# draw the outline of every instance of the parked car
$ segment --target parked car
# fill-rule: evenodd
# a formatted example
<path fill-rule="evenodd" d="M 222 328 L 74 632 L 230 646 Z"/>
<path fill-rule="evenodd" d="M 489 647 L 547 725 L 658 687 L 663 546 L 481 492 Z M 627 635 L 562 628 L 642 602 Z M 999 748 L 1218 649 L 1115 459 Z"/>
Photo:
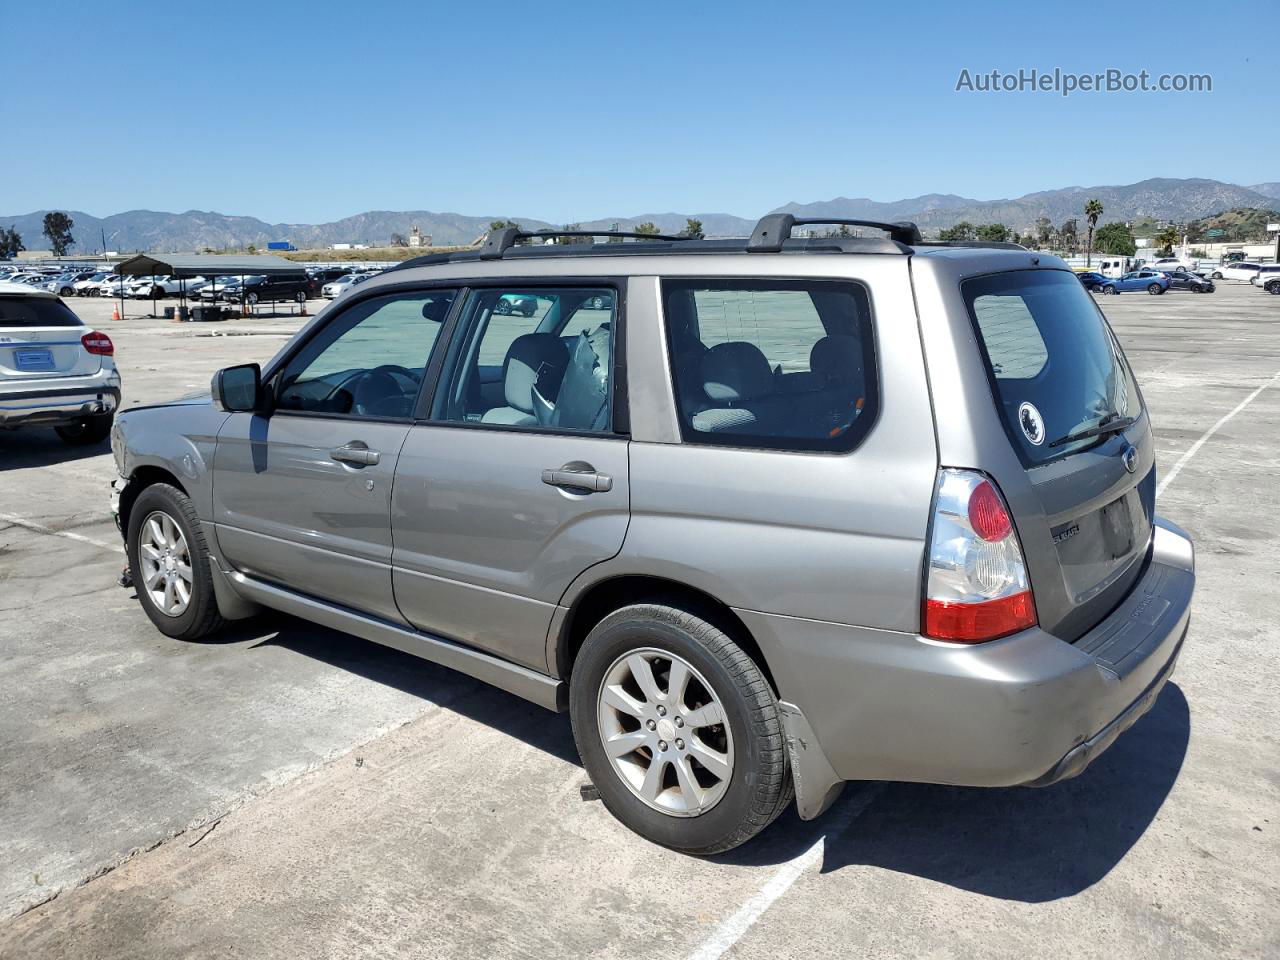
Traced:
<path fill-rule="evenodd" d="M 76 282 L 72 286 L 74 295 L 79 296 L 98 296 L 98 285 L 107 279 L 112 275 L 107 272 L 96 272 L 83 279 Z"/>
<path fill-rule="evenodd" d="M 1253 262 L 1241 261 L 1224 262 L 1212 269 L 1209 274 L 1210 278 L 1217 280 L 1227 279 L 1247 281 L 1261 269 L 1261 265 Z"/>
<path fill-rule="evenodd" d="M 65 273 L 50 277 L 45 277 L 42 285 L 47 291 L 56 295 L 70 297 L 74 292 L 75 274 Z"/>
<path fill-rule="evenodd" d="M 223 297 L 227 300 L 242 300 L 249 304 L 256 304 L 260 302 L 305 302 L 308 296 L 308 281 L 304 273 L 293 276 L 262 276 L 246 277 L 240 287 L 233 291 L 229 290 Z"/>
<path fill-rule="evenodd" d="M 1099 286 L 1100 292 L 1104 294 L 1115 294 L 1123 292 L 1144 290 L 1153 295 L 1163 294 L 1169 287 L 1170 283 L 1169 279 L 1164 273 L 1145 269 L 1127 273 L 1118 279 L 1109 278 Z"/>
<path fill-rule="evenodd" d="M 321 290 L 321 295 L 327 299 L 335 299 L 356 286 L 377 275 L 373 273 L 349 273 L 334 281 L 325 284 Z"/>
<path fill-rule="evenodd" d="M 1173 270 L 1164 271 L 1165 275 L 1169 280 L 1169 289 L 1186 290 L 1199 293 L 1211 293 L 1216 289 L 1213 281 L 1204 278 L 1193 272 L 1181 268 Z"/>
<path fill-rule="evenodd" d="M 239 288 L 246 278 L 242 276 L 228 276 L 224 277 L 213 277 L 212 281 L 198 289 L 196 296 L 199 300 L 212 302 L 220 300 L 239 301 Z"/>
<path fill-rule="evenodd" d="M 107 335 L 89 328 L 53 293 L 25 285 L 0 283 L 0 429 L 52 427 L 67 444 L 92 444 L 106 440 L 121 396 L 121 380 L 114 363 L 114 346 Z"/>
<path fill-rule="evenodd" d="M 531 318 L 538 310 L 538 301 L 536 297 L 528 296 L 508 296 L 501 297 L 494 305 L 494 312 L 501 315 L 518 315 Z"/>
<path fill-rule="evenodd" d="M 361 285 L 297 334 L 265 368 L 250 363 L 217 372 L 210 397 L 124 411 L 113 434 L 118 518 L 143 611 L 163 634 L 191 641 L 271 607 L 416 654 L 569 714 L 584 770 L 610 812 L 649 840 L 698 855 L 731 849 L 761 831 L 795 799 L 801 818 L 819 816 L 847 780 L 910 780 L 974 786 L 1046 785 L 1078 774 L 1156 701 L 1183 645 L 1196 575 L 1189 537 L 1155 514 L 1155 442 L 1133 371 L 1101 312 L 1062 259 L 1024 250 L 926 245 L 913 225 L 884 225 L 893 239 L 837 238 L 816 249 L 790 238 L 793 217 L 769 215 L 746 242 L 680 241 L 631 256 L 613 244 L 555 246 L 528 257 L 515 229 L 491 232 L 483 249 L 393 270 Z M 496 303 L 535 289 L 549 309 L 494 319 Z"/>
<path fill-rule="evenodd" d="M 1250 284 L 1256 286 L 1262 289 L 1267 289 L 1269 284 L 1276 280 L 1280 280 L 1280 264 L 1262 264 L 1259 269 L 1250 279 Z"/>
<path fill-rule="evenodd" d="M 158 276 L 139 278 L 134 286 L 131 295 L 143 299 L 161 299 L 168 296 L 178 296 L 184 294 L 189 298 L 196 285 L 204 282 L 204 277 L 190 277 Z"/>
<path fill-rule="evenodd" d="M 313 297 L 318 297 L 322 295 L 323 287 L 327 284 L 339 280 L 350 272 L 348 268 L 341 268 L 328 267 L 308 270 L 308 296 Z"/>
<path fill-rule="evenodd" d="M 1155 270 L 1164 272 L 1173 271 L 1181 269 L 1187 272 L 1196 272 L 1199 268 L 1199 261 L 1193 258 L 1167 257 L 1158 259 L 1147 266 Z"/>
<path fill-rule="evenodd" d="M 1096 271 L 1086 271 L 1075 274 L 1085 289 L 1091 292 L 1097 291 L 1108 279 L 1105 275 Z"/>

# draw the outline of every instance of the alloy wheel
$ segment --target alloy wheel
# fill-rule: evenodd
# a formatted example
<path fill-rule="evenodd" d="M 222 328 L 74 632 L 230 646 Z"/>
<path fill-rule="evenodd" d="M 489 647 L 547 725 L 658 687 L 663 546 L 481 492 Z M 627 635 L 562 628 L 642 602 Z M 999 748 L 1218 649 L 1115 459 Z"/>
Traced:
<path fill-rule="evenodd" d="M 616 774 L 635 796 L 651 808 L 673 816 L 694 817 L 706 812 L 722 799 L 731 782 L 734 766 L 734 745 L 724 708 L 708 682 L 691 663 L 668 651 L 644 647 L 624 654 L 606 671 L 598 693 L 597 725 L 603 748 Z"/>
<path fill-rule="evenodd" d="M 177 618 L 187 610 L 192 597 L 193 577 L 188 544 L 179 525 L 164 511 L 153 511 L 143 522 L 140 528 L 139 553 L 140 581 L 155 608 L 165 615 Z"/>

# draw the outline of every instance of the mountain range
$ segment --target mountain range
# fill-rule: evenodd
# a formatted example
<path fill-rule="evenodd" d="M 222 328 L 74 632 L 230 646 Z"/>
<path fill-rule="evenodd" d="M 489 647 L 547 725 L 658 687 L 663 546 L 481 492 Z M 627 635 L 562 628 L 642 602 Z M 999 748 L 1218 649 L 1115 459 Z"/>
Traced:
<path fill-rule="evenodd" d="M 949 194 L 930 194 L 894 201 L 839 197 L 824 201 L 785 204 L 770 212 L 790 212 L 799 217 L 836 217 L 881 220 L 914 220 L 927 233 L 963 220 L 976 224 L 999 222 L 1022 232 L 1043 216 L 1058 224 L 1071 217 L 1083 218 L 1084 201 L 1097 197 L 1105 207 L 1102 223 L 1145 216 L 1160 220 L 1186 221 L 1238 207 L 1274 207 L 1280 196 L 1280 181 L 1241 186 L 1210 179 L 1157 178 L 1126 185 L 1071 187 L 1032 193 L 1013 199 L 981 200 Z M 386 245 L 394 232 L 407 236 L 415 225 L 437 245 L 469 244 L 487 230 L 492 220 L 512 220 L 532 229 L 554 226 L 548 221 L 508 214 L 480 216 L 424 211 L 370 211 L 327 223 L 269 223 L 256 218 L 193 210 L 181 214 L 136 210 L 99 218 L 72 209 L 74 252 L 91 253 L 106 249 L 124 251 L 144 250 L 159 252 L 236 249 L 252 244 L 264 249 L 269 241 L 288 240 L 301 249 L 323 248 L 335 243 Z M 665 213 L 609 217 L 580 222 L 581 229 L 629 229 L 649 220 L 665 232 L 680 232 L 689 216 L 701 220 L 707 236 L 748 236 L 756 220 L 723 213 Z M 43 247 L 42 225 L 44 209 L 20 215 L 0 216 L 0 226 L 16 227 L 30 250 Z"/>

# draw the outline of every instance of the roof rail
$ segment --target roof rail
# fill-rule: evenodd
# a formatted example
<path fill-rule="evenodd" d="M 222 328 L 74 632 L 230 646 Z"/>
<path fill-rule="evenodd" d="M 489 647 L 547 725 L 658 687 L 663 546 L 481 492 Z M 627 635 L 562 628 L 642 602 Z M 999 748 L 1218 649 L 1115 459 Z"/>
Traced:
<path fill-rule="evenodd" d="M 951 241 L 933 240 L 925 239 L 919 242 L 919 246 L 986 249 L 1021 250 L 1030 250 L 1018 242 L 1006 241 L 960 240 Z"/>
<path fill-rule="evenodd" d="M 484 260 L 499 259 L 521 239 L 565 237 L 576 237 L 589 238 L 598 237 L 643 239 L 653 241 L 679 241 L 691 239 L 689 237 L 621 231 L 597 231 L 563 230 L 524 231 L 513 227 L 506 227 L 489 233 L 478 251 L 478 258 Z"/>
<path fill-rule="evenodd" d="M 897 222 L 884 222 L 860 219 L 840 218 L 798 218 L 788 213 L 766 215 L 758 221 L 745 248 L 749 253 L 780 252 L 785 241 L 791 238 L 792 229 L 798 225 L 821 224 L 834 224 L 869 227 L 886 231 L 890 239 L 906 245 L 918 244 L 923 239 L 915 223 L 907 221 Z"/>

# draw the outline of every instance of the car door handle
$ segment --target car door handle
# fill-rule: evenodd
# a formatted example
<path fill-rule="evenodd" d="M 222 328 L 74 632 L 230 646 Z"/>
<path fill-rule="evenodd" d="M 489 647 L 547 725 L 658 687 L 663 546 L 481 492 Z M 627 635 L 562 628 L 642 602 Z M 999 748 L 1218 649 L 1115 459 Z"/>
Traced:
<path fill-rule="evenodd" d="M 558 469 L 543 469 L 542 474 L 542 483 L 576 492 L 606 492 L 612 489 L 613 481 L 611 476 L 598 472 L 589 464 L 577 460 L 564 465 Z"/>
<path fill-rule="evenodd" d="M 369 466 L 378 464 L 380 460 L 380 452 L 368 449 L 366 445 L 359 441 L 354 441 L 341 447 L 336 448 L 329 451 L 330 458 L 336 461 L 348 464 L 362 466 Z"/>

